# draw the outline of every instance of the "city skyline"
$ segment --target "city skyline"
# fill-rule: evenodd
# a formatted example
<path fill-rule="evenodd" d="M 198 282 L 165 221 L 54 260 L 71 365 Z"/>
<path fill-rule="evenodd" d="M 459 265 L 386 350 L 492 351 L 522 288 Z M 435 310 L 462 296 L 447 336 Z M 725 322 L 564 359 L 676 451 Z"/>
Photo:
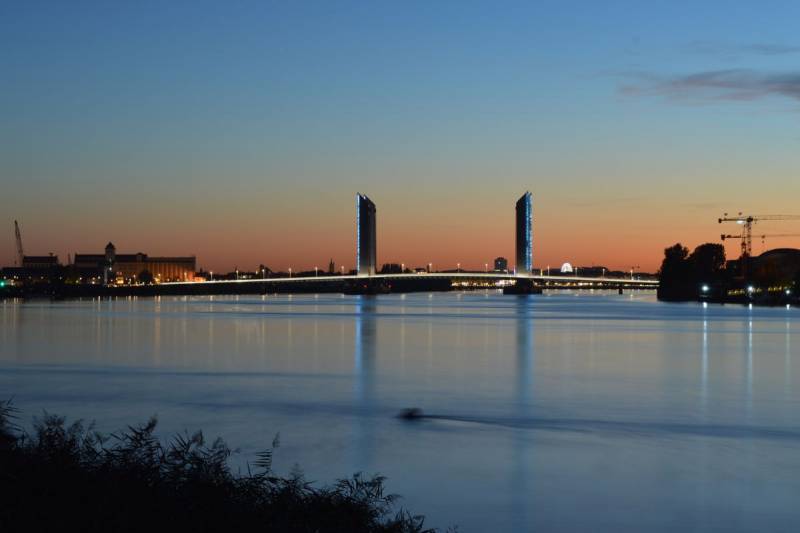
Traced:
<path fill-rule="evenodd" d="M 731 8 L 724 2 L 684 5 L 511 3 L 502 11 L 485 4 L 374 6 L 353 3 L 288 5 L 247 3 L 231 8 L 202 2 L 145 8 L 86 2 L 70 6 L 45 2 L 3 9 L 0 56 L 7 80 L 0 92 L 0 173 L 3 177 L 0 264 L 14 263 L 13 219 L 20 220 L 27 253 L 32 255 L 88 253 L 113 240 L 122 249 L 162 255 L 195 255 L 201 268 L 222 271 L 266 265 L 274 270 L 324 268 L 330 258 L 349 269 L 356 267 L 352 194 L 361 190 L 380 205 L 378 262 L 480 270 L 497 256 L 514 257 L 514 216 L 507 203 L 525 189 L 535 195 L 535 269 L 569 263 L 655 271 L 666 247 L 679 241 L 690 247 L 719 240 L 721 213 L 796 213 L 798 88 L 796 63 L 800 49 L 794 26 L 800 7 L 789 2 Z M 766 247 L 798 246 L 798 238 L 768 240 Z M 763 226 L 765 233 L 794 233 L 795 225 Z M 737 242 L 725 242 L 729 258 L 738 256 Z"/>

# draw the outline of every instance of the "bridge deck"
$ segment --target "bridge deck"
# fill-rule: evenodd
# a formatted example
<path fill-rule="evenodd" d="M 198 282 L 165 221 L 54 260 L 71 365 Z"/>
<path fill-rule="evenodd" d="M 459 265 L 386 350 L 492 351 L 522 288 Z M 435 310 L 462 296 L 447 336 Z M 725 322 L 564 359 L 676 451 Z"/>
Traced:
<path fill-rule="evenodd" d="M 161 283 L 164 285 L 224 284 L 231 283 L 276 283 L 319 282 L 342 281 L 364 279 L 453 279 L 476 280 L 532 280 L 540 282 L 571 283 L 587 283 L 605 285 L 646 286 L 655 288 L 659 285 L 657 280 L 644 280 L 640 279 L 568 276 L 526 275 L 519 275 L 500 273 L 478 273 L 466 272 L 448 273 L 437 272 L 429 273 L 377 274 L 369 277 L 354 275 L 328 275 L 297 277 L 259 278 L 232 280 L 195 281 Z"/>

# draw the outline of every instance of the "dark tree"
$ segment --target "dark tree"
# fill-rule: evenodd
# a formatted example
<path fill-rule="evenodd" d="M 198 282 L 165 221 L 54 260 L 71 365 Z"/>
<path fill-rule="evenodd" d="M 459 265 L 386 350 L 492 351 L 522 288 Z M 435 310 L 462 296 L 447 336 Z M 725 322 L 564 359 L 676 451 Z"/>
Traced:
<path fill-rule="evenodd" d="M 686 260 L 689 254 L 689 249 L 678 243 L 664 250 L 664 258 L 659 273 L 660 278 L 670 281 L 674 279 L 679 275 L 684 274 L 686 269 Z"/>
<path fill-rule="evenodd" d="M 705 243 L 695 248 L 694 252 L 689 256 L 689 260 L 692 264 L 697 282 L 710 282 L 719 277 L 726 264 L 726 258 L 724 246 L 720 244 L 712 243 Z"/>
<path fill-rule="evenodd" d="M 138 274 L 138 281 L 144 284 L 152 284 L 154 280 L 154 278 L 151 272 L 147 270 L 144 270 Z"/>
<path fill-rule="evenodd" d="M 689 249 L 678 243 L 664 250 L 664 257 L 659 273 L 659 279 L 658 298 L 664 300 L 690 300 L 697 296 L 694 286 L 694 278 L 691 264 L 688 260 Z"/>

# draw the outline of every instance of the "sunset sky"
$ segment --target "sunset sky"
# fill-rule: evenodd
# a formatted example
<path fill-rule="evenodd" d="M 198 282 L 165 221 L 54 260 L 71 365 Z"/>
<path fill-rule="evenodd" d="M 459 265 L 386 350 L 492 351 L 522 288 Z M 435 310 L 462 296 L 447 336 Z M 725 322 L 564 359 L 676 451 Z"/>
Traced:
<path fill-rule="evenodd" d="M 13 219 L 19 219 L 28 254 L 99 252 L 109 240 L 122 252 L 198 256 L 198 265 L 211 270 L 252 269 L 261 262 L 276 270 L 322 267 L 331 259 L 352 269 L 355 258 L 355 192 L 367 193 L 377 205 L 378 261 L 480 269 L 499 254 L 513 259 L 514 203 L 528 189 L 534 197 L 534 263 L 537 268 L 563 263 L 655 271 L 665 247 L 679 241 L 691 247 L 737 229 L 716 223 L 723 212 L 800 214 L 800 2 L 566 2 L 265 2 L 44 2 L 4 2 L 0 7 L 0 264 L 14 264 Z M 758 226 L 756 233 L 800 233 L 800 222 Z M 767 239 L 767 247 L 800 246 L 798 238 Z M 730 242 L 727 254 L 737 256 L 738 243 Z"/>

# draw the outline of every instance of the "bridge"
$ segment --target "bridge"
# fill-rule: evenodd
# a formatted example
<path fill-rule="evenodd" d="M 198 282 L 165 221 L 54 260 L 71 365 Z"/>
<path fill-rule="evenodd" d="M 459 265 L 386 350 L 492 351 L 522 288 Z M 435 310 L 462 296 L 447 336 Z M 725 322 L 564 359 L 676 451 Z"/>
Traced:
<path fill-rule="evenodd" d="M 533 280 L 545 284 L 575 286 L 593 286 L 654 288 L 658 286 L 658 281 L 632 278 L 593 277 L 579 276 L 529 275 L 520 275 L 509 273 L 488 272 L 488 273 L 461 271 L 463 272 L 415 272 L 411 273 L 373 274 L 370 279 L 400 280 L 407 279 L 448 279 L 454 281 L 474 281 L 478 280 L 497 281 Z M 364 276 L 356 275 L 318 275 L 320 276 L 269 277 L 232 280 L 227 279 L 210 281 L 161 282 L 161 285 L 232 284 L 257 284 L 304 283 L 318 283 L 338 281 L 352 281 L 363 280 Z"/>
<path fill-rule="evenodd" d="M 571 288 L 656 289 L 659 281 L 630 278 L 614 278 L 536 274 L 533 265 L 533 209 L 531 192 L 525 192 L 515 204 L 516 254 L 513 271 L 471 272 L 461 270 L 446 272 L 423 272 L 377 273 L 376 204 L 362 193 L 356 193 L 356 269 L 354 274 L 301 276 L 284 275 L 248 279 L 169 282 L 159 284 L 163 289 L 187 293 L 252 292 L 303 290 L 346 291 L 355 287 L 390 290 L 409 291 L 512 286 L 542 289 L 547 288 Z"/>
<path fill-rule="evenodd" d="M 386 283 L 390 291 L 409 292 L 432 290 L 471 289 L 501 287 L 521 281 L 533 281 L 541 289 L 655 290 L 659 281 L 639 279 L 577 276 L 526 275 L 492 272 L 485 273 L 475 272 L 422 272 L 415 273 L 374 274 L 367 279 L 380 280 Z M 230 280 L 171 282 L 159 284 L 160 293 L 186 294 L 266 293 L 271 292 L 346 292 L 348 285 L 366 280 L 362 275 L 320 275 L 316 276 L 259 278 Z"/>

